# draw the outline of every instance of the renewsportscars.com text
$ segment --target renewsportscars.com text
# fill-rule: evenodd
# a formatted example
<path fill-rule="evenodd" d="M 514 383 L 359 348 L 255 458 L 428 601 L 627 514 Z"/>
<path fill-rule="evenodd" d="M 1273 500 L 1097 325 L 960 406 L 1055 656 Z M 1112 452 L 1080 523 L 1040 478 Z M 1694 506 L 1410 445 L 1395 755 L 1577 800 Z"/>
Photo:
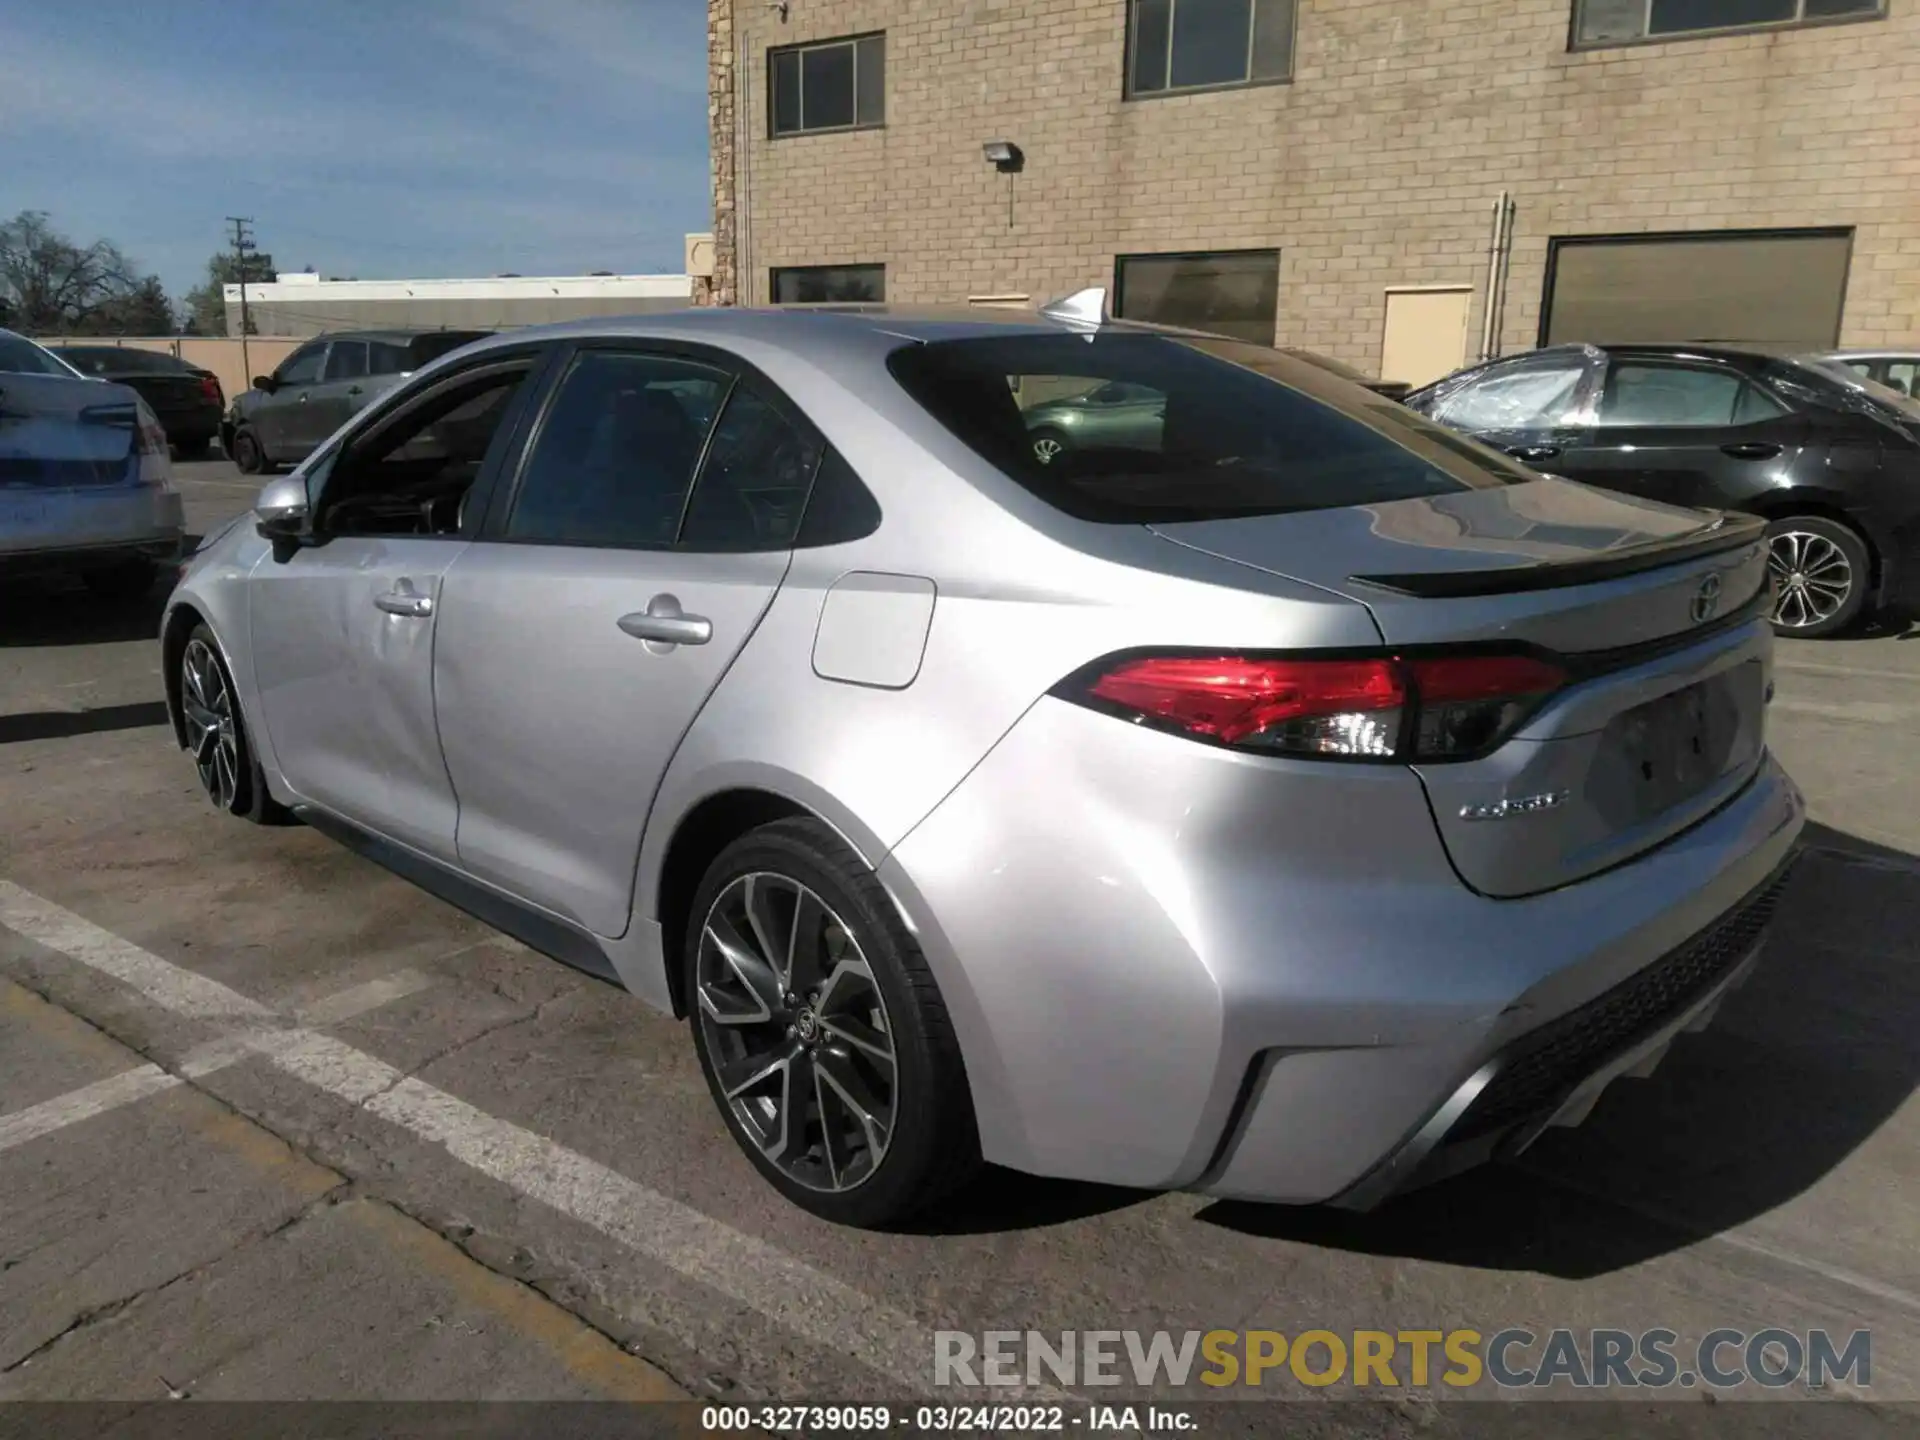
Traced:
<path fill-rule="evenodd" d="M 1863 1389 L 1871 1384 L 1871 1333 L 1860 1329 L 1839 1338 L 1825 1331 L 1717 1329 L 1690 1343 L 1668 1328 L 1634 1332 L 1612 1329 L 1534 1331 L 1513 1326 L 1485 1334 L 1476 1330 L 1307 1330 L 1290 1336 L 1277 1331 L 936 1331 L 934 1339 L 935 1386 L 991 1387 L 1202 1386 L 1215 1387 L 1347 1386 L 1370 1389 L 1439 1384 L 1463 1389 L 1489 1381 L 1502 1388 L 1622 1389 L 1780 1387 L 1803 1383 L 1818 1390 L 1839 1382 Z"/>

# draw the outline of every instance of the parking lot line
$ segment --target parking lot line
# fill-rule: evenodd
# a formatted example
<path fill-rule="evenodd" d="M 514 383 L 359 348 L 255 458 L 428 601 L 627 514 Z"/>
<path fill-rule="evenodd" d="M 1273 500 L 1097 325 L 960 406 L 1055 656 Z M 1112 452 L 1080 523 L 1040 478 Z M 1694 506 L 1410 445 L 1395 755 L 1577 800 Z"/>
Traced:
<path fill-rule="evenodd" d="M 252 1053 L 292 1076 L 444 1149 L 465 1165 L 604 1234 L 629 1250 L 750 1308 L 799 1337 L 856 1361 L 919 1394 L 929 1393 L 933 1337 L 917 1320 L 769 1245 L 557 1143 L 496 1117 L 345 1043 L 309 1029 L 276 1029 L 256 1023 L 272 1012 L 227 987 L 163 959 L 10 882 L 0 880 L 0 924 L 79 963 L 120 979 L 156 1004 L 177 1014 L 253 1021 L 207 1048 L 199 1067 Z M 1035 1387 L 1004 1396 L 1063 1398 L 1049 1388 Z"/>
<path fill-rule="evenodd" d="M 0 880 L 0 926 L 119 980 L 174 1014 L 201 1019 L 269 1019 L 271 1010 L 220 983 L 170 964 L 116 935 L 5 880 Z"/>
<path fill-rule="evenodd" d="M 137 1067 L 13 1113 L 0 1116 L 0 1152 L 163 1091 L 189 1080 L 196 1080 L 258 1054 L 268 1054 L 276 1043 L 294 1043 L 304 1030 L 240 1030 L 197 1048 L 180 1064 L 177 1075 L 151 1063 Z M 339 1024 L 428 987 L 430 979 L 418 971 L 404 970 L 331 995 L 297 1013 L 307 1025 Z"/>
<path fill-rule="evenodd" d="M 8 1115 L 0 1115 L 0 1152 L 69 1126 L 184 1083 L 181 1078 L 149 1063 Z"/>

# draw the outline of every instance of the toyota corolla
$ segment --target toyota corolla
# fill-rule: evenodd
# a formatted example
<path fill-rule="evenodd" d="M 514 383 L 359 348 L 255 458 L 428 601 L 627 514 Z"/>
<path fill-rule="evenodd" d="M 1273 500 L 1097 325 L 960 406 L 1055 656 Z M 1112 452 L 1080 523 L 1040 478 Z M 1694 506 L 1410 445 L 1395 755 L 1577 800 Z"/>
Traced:
<path fill-rule="evenodd" d="M 439 361 L 360 414 L 192 560 L 163 620 L 163 666 L 175 729 L 217 807 L 257 821 L 296 816 L 531 945 L 686 1019 L 719 1114 L 762 1175 L 798 1204 L 846 1224 L 888 1224 L 954 1188 L 983 1159 L 1041 1175 L 1357 1208 L 1580 1119 L 1613 1078 L 1646 1073 L 1680 1030 L 1700 1025 L 1753 964 L 1804 819 L 1801 798 L 1764 743 L 1772 680 L 1764 522 L 1620 496 L 1543 476 L 1320 367 L 1239 341 L 1116 323 L 1088 293 L 1035 314 L 706 310 L 505 333 Z M 1154 398 L 1156 432 L 1036 457 L 1022 403 L 1109 385 Z"/>

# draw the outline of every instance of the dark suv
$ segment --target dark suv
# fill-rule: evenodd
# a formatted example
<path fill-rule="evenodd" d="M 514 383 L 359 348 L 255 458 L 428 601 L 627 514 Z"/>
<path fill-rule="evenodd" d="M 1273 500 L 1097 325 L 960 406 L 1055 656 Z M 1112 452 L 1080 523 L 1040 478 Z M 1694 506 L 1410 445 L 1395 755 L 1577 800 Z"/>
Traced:
<path fill-rule="evenodd" d="M 370 330 L 331 334 L 314 339 L 289 355 L 270 376 L 255 377 L 252 388 L 236 398 L 222 426 L 222 447 L 244 473 L 253 474 L 300 461 L 372 399 L 404 378 L 444 355 L 494 332 L 481 330 Z"/>
<path fill-rule="evenodd" d="M 1554 346 L 1464 370 L 1406 397 L 1409 407 L 1503 449 L 1536 469 L 1608 489 L 1686 506 L 1743 511 L 1768 518 L 1774 590 L 1772 621 L 1778 633 L 1810 638 L 1835 634 L 1874 610 L 1907 608 L 1920 594 L 1920 402 L 1856 374 L 1837 362 L 1717 343 Z"/>

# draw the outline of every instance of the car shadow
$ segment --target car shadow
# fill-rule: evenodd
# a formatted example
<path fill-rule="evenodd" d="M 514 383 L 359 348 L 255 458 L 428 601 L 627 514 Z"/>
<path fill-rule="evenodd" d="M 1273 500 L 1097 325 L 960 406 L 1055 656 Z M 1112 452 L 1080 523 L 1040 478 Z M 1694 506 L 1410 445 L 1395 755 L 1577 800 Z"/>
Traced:
<path fill-rule="evenodd" d="M 1632 1266 L 1751 1220 L 1796 1198 L 1840 1165 L 1896 1112 L 1920 1081 L 1920 858 L 1820 825 L 1809 825 L 1806 852 L 1781 906 L 1766 953 L 1745 986 L 1730 996 L 1708 1030 L 1679 1038 L 1650 1079 L 1615 1083 L 1581 1128 L 1551 1131 L 1524 1155 L 1397 1198 L 1369 1214 L 1219 1201 L 1198 1212 L 1202 1221 L 1244 1233 L 1375 1255 L 1585 1278 Z"/>
<path fill-rule="evenodd" d="M 77 580 L 55 576 L 15 577 L 0 582 L 0 648 L 70 646 L 158 639 L 160 621 L 173 579 L 171 567 L 163 567 L 152 589 L 135 600 L 110 600 L 95 595 Z M 191 551 L 199 537 L 188 536 L 186 550 Z"/>
<path fill-rule="evenodd" d="M 170 718 L 164 701 L 148 701 L 77 711 L 30 712 L 17 714 L 0 714 L 0 745 L 30 741 L 167 725 Z"/>
<path fill-rule="evenodd" d="M 1101 1215 L 1152 1199 L 1152 1192 L 1117 1186 L 1041 1177 L 989 1165 L 971 1182 L 951 1196 L 893 1228 L 900 1234 L 931 1235 L 991 1234 L 1051 1227 Z"/>

